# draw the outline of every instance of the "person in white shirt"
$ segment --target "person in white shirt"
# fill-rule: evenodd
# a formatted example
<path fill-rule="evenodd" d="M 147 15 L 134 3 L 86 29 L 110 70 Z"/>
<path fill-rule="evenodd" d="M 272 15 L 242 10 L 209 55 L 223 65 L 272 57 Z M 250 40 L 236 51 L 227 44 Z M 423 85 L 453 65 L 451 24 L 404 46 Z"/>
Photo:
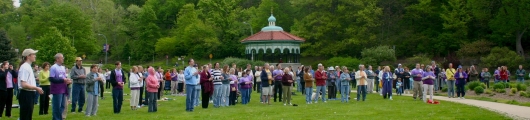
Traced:
<path fill-rule="evenodd" d="M 20 93 L 18 97 L 19 101 L 20 109 L 19 116 L 20 116 L 19 120 L 31 120 L 32 118 L 33 113 L 35 96 L 35 92 L 38 92 L 39 94 L 43 94 L 43 90 L 39 87 L 36 86 L 36 82 L 34 73 L 31 64 L 36 61 L 36 56 L 37 50 L 30 49 L 26 49 L 22 52 L 23 60 L 18 73 L 18 81 L 19 79 L 18 85 L 20 89 Z"/>

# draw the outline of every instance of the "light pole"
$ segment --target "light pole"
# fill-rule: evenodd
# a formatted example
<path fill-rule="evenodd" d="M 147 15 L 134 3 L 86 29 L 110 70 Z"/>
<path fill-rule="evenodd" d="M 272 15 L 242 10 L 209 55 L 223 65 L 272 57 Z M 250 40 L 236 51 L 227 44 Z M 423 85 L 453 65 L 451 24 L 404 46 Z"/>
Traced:
<path fill-rule="evenodd" d="M 246 22 L 242 22 L 245 24 L 249 25 L 250 29 L 251 35 L 253 35 L 253 32 L 251 24 Z"/>
<path fill-rule="evenodd" d="M 108 44 L 107 41 L 108 43 L 106 36 L 103 34 L 97 34 L 104 37 L 105 39 L 105 64 L 107 64 L 108 49 L 108 46 L 107 48 Z"/>
<path fill-rule="evenodd" d="M 129 55 L 128 59 L 129 61 L 129 65 L 130 67 L 130 62 L 131 58 Z"/>

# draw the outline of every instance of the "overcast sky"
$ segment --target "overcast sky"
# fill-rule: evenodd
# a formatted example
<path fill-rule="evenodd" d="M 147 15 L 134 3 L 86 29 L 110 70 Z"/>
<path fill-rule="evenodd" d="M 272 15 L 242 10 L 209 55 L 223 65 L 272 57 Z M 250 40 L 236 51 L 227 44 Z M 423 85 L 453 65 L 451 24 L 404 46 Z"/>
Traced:
<path fill-rule="evenodd" d="M 13 5 L 17 8 L 20 7 L 20 0 L 11 0 L 13 1 Z"/>

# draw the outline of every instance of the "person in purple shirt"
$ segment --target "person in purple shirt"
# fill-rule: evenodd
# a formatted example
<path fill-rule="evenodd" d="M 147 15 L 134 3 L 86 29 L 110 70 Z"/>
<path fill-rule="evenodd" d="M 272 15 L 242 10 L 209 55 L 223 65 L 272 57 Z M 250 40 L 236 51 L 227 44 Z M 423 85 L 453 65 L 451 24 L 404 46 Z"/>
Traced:
<path fill-rule="evenodd" d="M 119 114 L 121 111 L 122 104 L 123 100 L 123 87 L 126 82 L 126 78 L 124 72 L 121 67 L 121 63 L 122 62 L 118 61 L 115 63 L 116 69 L 111 71 L 110 78 L 110 80 L 109 80 L 113 87 L 112 91 L 113 101 L 113 109 L 115 114 Z"/>
<path fill-rule="evenodd" d="M 416 65 L 416 68 L 411 71 L 411 75 L 413 78 L 414 82 L 413 85 L 414 83 L 413 92 L 413 97 L 414 99 L 418 98 L 423 99 L 423 94 L 419 93 L 421 92 L 421 88 L 423 83 L 422 82 L 423 73 L 424 73 L 422 69 L 421 70 L 420 65 L 418 62 Z"/>
<path fill-rule="evenodd" d="M 501 67 L 498 67 L 497 70 L 495 70 L 494 74 L 495 78 L 494 83 L 498 83 L 500 80 L 500 73 Z"/>
<path fill-rule="evenodd" d="M 434 85 L 434 81 L 436 77 L 434 72 L 432 70 L 432 66 L 428 65 L 426 69 L 427 71 L 423 73 L 422 77 L 423 83 L 423 98 L 422 98 L 424 102 L 427 102 L 426 97 L 428 91 L 430 96 L 429 100 L 433 101 L 433 93 Z"/>
<path fill-rule="evenodd" d="M 465 94 L 465 90 L 464 90 L 466 83 L 466 79 L 468 76 L 465 72 L 464 73 L 462 69 L 459 65 L 459 69 L 458 67 L 457 71 L 454 76 L 456 79 L 457 95 L 460 99 L 466 99 L 464 98 Z"/>
<path fill-rule="evenodd" d="M 281 85 L 282 87 L 282 81 L 281 81 L 283 77 L 284 72 L 281 69 L 281 64 L 277 64 L 276 66 L 276 70 L 273 71 L 272 75 L 274 79 L 275 83 L 274 81 L 274 89 L 273 87 L 274 95 L 274 102 L 278 101 L 277 100 L 278 97 L 280 103 L 281 101 L 282 103 L 282 95 L 283 91 Z"/>
<path fill-rule="evenodd" d="M 248 74 L 250 74 L 250 70 L 246 70 L 243 74 L 243 77 L 240 78 L 240 80 L 239 84 L 241 84 L 241 89 L 240 89 L 242 96 L 242 100 L 241 98 L 242 102 L 240 102 L 244 105 L 248 104 L 250 95 L 250 93 L 252 85 L 252 76 Z"/>
<path fill-rule="evenodd" d="M 52 100 L 52 119 L 55 120 L 61 120 L 63 119 L 62 114 L 63 112 L 66 108 L 66 100 L 68 93 L 67 85 L 72 83 L 72 80 L 67 78 L 65 67 L 62 67 L 64 62 L 64 58 L 62 54 L 58 53 L 54 56 L 55 60 L 55 64 L 50 68 L 50 72 L 49 79 L 51 83 L 50 89 L 50 93 L 53 95 Z"/>

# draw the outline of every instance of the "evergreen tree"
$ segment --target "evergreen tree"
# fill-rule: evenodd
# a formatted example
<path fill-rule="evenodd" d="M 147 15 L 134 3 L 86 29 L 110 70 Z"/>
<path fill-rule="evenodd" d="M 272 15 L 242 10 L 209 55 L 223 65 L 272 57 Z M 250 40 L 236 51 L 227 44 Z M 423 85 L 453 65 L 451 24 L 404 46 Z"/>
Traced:
<path fill-rule="evenodd" d="M 11 41 L 8 37 L 5 31 L 4 30 L 0 30 L 0 60 L 3 61 L 8 61 L 12 63 L 14 63 L 16 60 L 16 56 L 17 56 L 15 51 L 13 47 L 12 49 Z"/>

